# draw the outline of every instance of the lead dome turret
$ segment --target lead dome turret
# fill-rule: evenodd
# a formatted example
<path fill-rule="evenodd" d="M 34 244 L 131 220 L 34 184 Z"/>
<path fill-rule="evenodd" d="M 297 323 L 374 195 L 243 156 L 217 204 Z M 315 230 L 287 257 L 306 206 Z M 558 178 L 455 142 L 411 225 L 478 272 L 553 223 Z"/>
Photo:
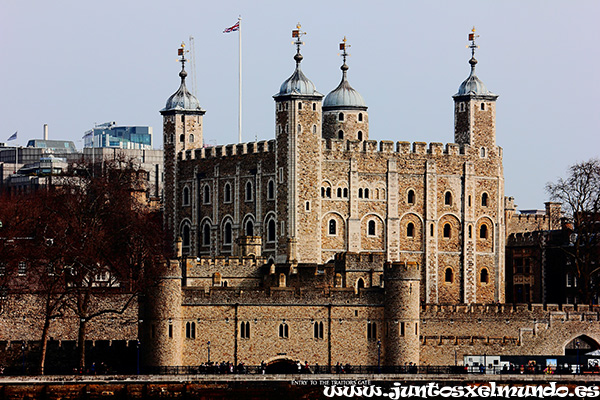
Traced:
<path fill-rule="evenodd" d="M 339 85 L 326 96 L 323 102 L 323 138 L 330 139 L 359 141 L 368 140 L 368 121 L 367 106 L 365 101 L 361 94 L 350 85 L 348 81 L 347 74 L 349 68 L 346 63 L 348 45 L 345 36 L 339 48 L 342 50 L 343 63 L 340 68 L 342 71 L 342 79 Z"/>
<path fill-rule="evenodd" d="M 169 111 L 181 111 L 185 110 L 196 111 L 202 111 L 198 99 L 194 95 L 190 93 L 186 87 L 185 82 L 185 78 L 187 77 L 187 73 L 185 70 L 182 62 L 182 69 L 179 74 L 181 81 L 180 87 L 178 89 L 174 94 L 169 97 L 164 108 L 160 112 Z"/>
<path fill-rule="evenodd" d="M 361 94 L 350 85 L 347 79 L 347 71 L 349 68 L 345 62 L 344 63 L 341 68 L 343 72 L 341 81 L 337 88 L 330 92 L 325 98 L 323 102 L 323 110 L 346 109 L 360 109 L 366 112 L 367 106 Z"/>

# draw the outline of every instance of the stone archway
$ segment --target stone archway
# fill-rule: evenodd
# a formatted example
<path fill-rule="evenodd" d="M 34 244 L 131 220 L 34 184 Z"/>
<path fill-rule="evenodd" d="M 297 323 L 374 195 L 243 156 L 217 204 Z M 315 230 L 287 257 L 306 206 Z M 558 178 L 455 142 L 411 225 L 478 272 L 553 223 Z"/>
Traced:
<path fill-rule="evenodd" d="M 590 337 L 586 335 L 580 335 L 567 343 L 564 347 L 565 355 L 575 355 L 579 352 L 580 355 L 583 355 L 592 351 L 600 349 L 600 345 L 597 341 Z"/>
<path fill-rule="evenodd" d="M 279 357 L 266 362 L 266 373 L 271 374 L 291 374 L 298 373 L 297 360 L 294 360 L 288 357 Z"/>

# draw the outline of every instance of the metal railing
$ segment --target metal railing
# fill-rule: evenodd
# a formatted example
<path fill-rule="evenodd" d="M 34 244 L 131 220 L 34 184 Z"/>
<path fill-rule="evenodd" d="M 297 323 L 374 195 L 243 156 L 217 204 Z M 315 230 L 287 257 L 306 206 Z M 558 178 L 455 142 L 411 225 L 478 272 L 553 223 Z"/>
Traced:
<path fill-rule="evenodd" d="M 339 365 L 327 366 L 319 365 L 299 366 L 291 363 L 277 366 L 267 365 L 249 366 L 241 364 L 236 366 L 230 363 L 214 363 L 195 366 L 150 367 L 144 366 L 138 369 L 132 366 L 108 368 L 87 368 L 84 372 L 76 369 L 54 366 L 47 367 L 44 372 L 45 375 L 68 375 L 73 376 L 84 375 L 88 376 L 93 375 L 222 375 L 233 374 L 237 375 L 280 374 L 292 375 L 305 374 L 340 374 L 431 374 L 442 375 L 465 374 L 523 374 L 528 375 L 555 374 L 559 375 L 574 374 L 600 374 L 600 369 L 596 367 L 588 367 L 572 365 L 548 368 L 540 365 L 520 365 L 484 367 L 480 366 L 450 366 L 412 365 L 390 366 L 364 365 Z M 0 375 L 13 376 L 20 376 L 27 375 L 32 376 L 39 375 L 39 370 L 28 367 L 14 367 L 0 368 Z"/>

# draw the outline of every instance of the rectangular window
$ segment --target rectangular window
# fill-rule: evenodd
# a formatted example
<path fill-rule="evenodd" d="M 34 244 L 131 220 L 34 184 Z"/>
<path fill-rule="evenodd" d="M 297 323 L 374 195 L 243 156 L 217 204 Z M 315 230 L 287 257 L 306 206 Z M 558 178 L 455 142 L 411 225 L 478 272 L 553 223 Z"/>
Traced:
<path fill-rule="evenodd" d="M 283 167 L 280 167 L 279 170 L 279 183 L 283 183 L 284 177 L 284 172 Z"/>
<path fill-rule="evenodd" d="M 168 336 L 169 338 L 173 338 L 173 327 L 170 323 L 168 326 Z"/>
<path fill-rule="evenodd" d="M 285 236 L 285 222 L 283 221 L 281 221 L 280 226 L 280 236 L 283 237 Z"/>

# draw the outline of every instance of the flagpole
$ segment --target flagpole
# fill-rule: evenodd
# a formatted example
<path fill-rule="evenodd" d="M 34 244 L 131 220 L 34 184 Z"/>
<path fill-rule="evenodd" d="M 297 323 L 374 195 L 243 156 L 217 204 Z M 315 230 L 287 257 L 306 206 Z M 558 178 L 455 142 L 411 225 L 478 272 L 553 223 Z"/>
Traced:
<path fill-rule="evenodd" d="M 238 17 L 239 31 L 238 49 L 239 53 L 239 68 L 238 66 L 239 74 L 239 89 L 238 110 L 238 143 L 242 143 L 242 52 L 241 48 L 242 42 L 241 16 Z"/>

